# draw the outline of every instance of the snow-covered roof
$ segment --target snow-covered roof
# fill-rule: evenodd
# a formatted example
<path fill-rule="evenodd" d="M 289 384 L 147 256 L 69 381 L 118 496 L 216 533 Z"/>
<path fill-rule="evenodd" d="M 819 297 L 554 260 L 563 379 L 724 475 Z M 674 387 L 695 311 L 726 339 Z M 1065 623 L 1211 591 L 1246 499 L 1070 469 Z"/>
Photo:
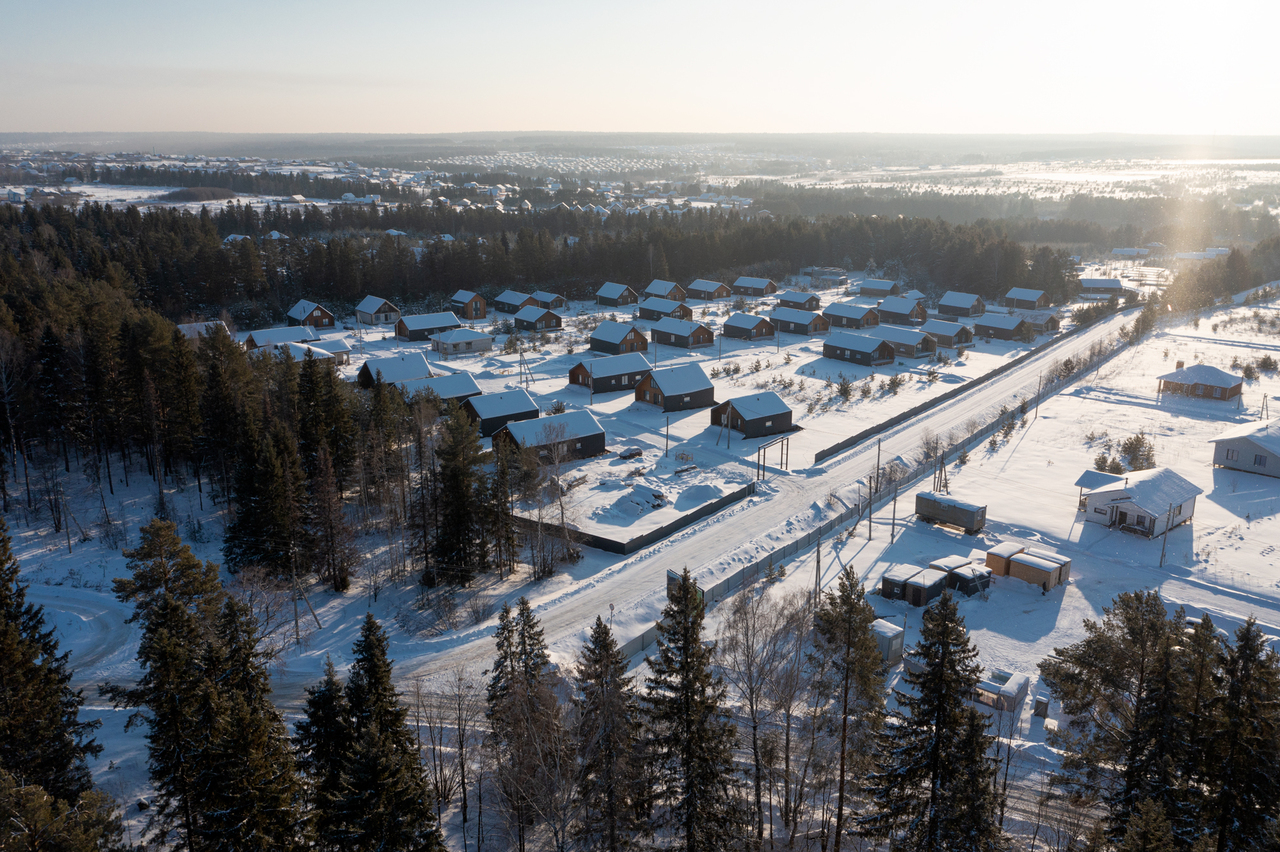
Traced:
<path fill-rule="evenodd" d="M 431 335 L 431 339 L 446 344 L 461 342 L 485 340 L 490 342 L 494 339 L 492 335 L 470 328 L 461 327 L 451 329 Z"/>
<path fill-rule="evenodd" d="M 221 327 L 227 331 L 225 324 L 220 320 L 207 321 L 180 324 L 176 327 L 184 336 L 190 339 L 196 339 L 201 335 L 207 336 L 212 335 L 217 327 Z"/>
<path fill-rule="evenodd" d="M 517 304 L 525 301 L 530 298 L 530 295 L 511 290 L 506 290 L 497 297 L 495 301 L 503 303 L 510 303 Z"/>
<path fill-rule="evenodd" d="M 862 281 L 860 286 L 862 291 L 888 292 L 898 283 L 894 281 L 883 279 L 866 279 Z"/>
<path fill-rule="evenodd" d="M 826 344 L 832 346 L 858 352 L 875 352 L 882 344 L 886 342 L 885 338 L 863 333 L 856 333 L 844 331 L 838 331 L 832 333 L 827 339 Z"/>
<path fill-rule="evenodd" d="M 664 297 L 674 289 L 679 288 L 679 285 L 674 282 L 658 279 L 654 279 L 644 290 L 645 293 L 653 296 Z"/>
<path fill-rule="evenodd" d="M 727 286 L 721 283 L 704 279 L 696 279 L 687 287 L 687 293 L 691 295 L 694 294 L 715 292 L 717 289 Z"/>
<path fill-rule="evenodd" d="M 701 366 L 697 364 L 686 364 L 671 367 L 653 370 L 650 375 L 652 382 L 667 395 L 688 394 L 706 389 L 713 388 L 713 384 Z"/>
<path fill-rule="evenodd" d="M 460 372 L 453 374 L 415 380 L 402 383 L 404 390 L 411 395 L 420 390 L 433 392 L 442 399 L 448 399 L 466 396 L 480 395 L 481 391 L 473 376 L 466 372 Z"/>
<path fill-rule="evenodd" d="M 867 335 L 894 343 L 918 345 L 922 339 L 929 335 L 919 329 L 888 325 L 878 325 L 868 328 L 863 332 Z"/>
<path fill-rule="evenodd" d="M 1122 481 L 1090 490 L 1089 494 L 1099 496 L 1114 495 L 1110 502 L 1131 502 L 1154 516 L 1164 513 L 1170 505 L 1177 506 L 1196 496 L 1204 491 L 1169 468 L 1155 468 L 1147 470 L 1131 472 L 1124 476 Z"/>
<path fill-rule="evenodd" d="M 1158 380 L 1190 385 L 1197 384 L 1228 388 L 1244 382 L 1242 378 L 1213 366 L 1202 364 L 1195 364 L 1166 374 L 1158 376 Z"/>
<path fill-rule="evenodd" d="M 756 277 L 740 276 L 735 282 L 733 286 L 736 288 L 740 288 L 756 290 L 764 290 L 769 284 L 774 283 L 770 280 Z"/>
<path fill-rule="evenodd" d="M 782 398 L 775 392 L 769 391 L 758 394 L 731 399 L 727 402 L 745 419 L 752 420 L 762 417 L 774 416 L 792 412 L 790 408 Z"/>
<path fill-rule="evenodd" d="M 933 560 L 929 563 L 929 567 L 949 572 L 971 564 L 972 560 L 968 557 L 956 555 L 952 555 Z"/>
<path fill-rule="evenodd" d="M 1026 321 L 1023 317 L 1011 314 L 993 314 L 988 313 L 981 318 L 976 320 L 976 324 L 981 326 L 1004 330 L 1013 330 Z"/>
<path fill-rule="evenodd" d="M 431 377 L 432 372 L 424 354 L 420 350 L 392 356 L 367 359 L 361 369 L 367 367 L 370 376 L 375 378 L 380 371 L 385 384 L 393 384 Z"/>
<path fill-rule="evenodd" d="M 930 568 L 926 568 L 907 580 L 906 584 L 910 586 L 926 589 L 930 589 L 942 584 L 945 584 L 947 579 L 947 572 Z"/>
<path fill-rule="evenodd" d="M 446 311 L 420 315 L 402 316 L 401 320 L 409 331 L 438 328 L 457 327 L 462 325 L 461 321 L 452 311 Z"/>
<path fill-rule="evenodd" d="M 963 324 L 959 323 L 936 319 L 929 319 L 919 328 L 926 333 L 935 336 L 941 336 L 954 337 L 957 333 L 966 328 Z"/>
<path fill-rule="evenodd" d="M 652 371 L 652 365 L 642 353 L 635 352 L 580 361 L 579 365 L 584 366 L 592 376 L 612 376 L 636 373 L 643 373 Z"/>
<path fill-rule="evenodd" d="M 537 405 L 525 389 L 517 389 L 494 394 L 484 394 L 471 398 L 466 401 L 482 420 L 509 414 L 537 411 Z"/>
<path fill-rule="evenodd" d="M 1026 547 L 1015 542 L 1001 542 L 989 549 L 988 554 L 1003 558 L 1008 559 L 1024 551 Z"/>
<path fill-rule="evenodd" d="M 706 328 L 703 324 L 697 322 L 668 316 L 661 319 L 652 326 L 652 330 L 684 337 L 691 336 L 699 327 Z"/>
<path fill-rule="evenodd" d="M 563 429 L 562 433 L 555 435 L 554 440 L 573 440 L 591 435 L 602 434 L 604 430 L 591 412 L 584 410 L 574 410 L 550 416 L 509 423 L 502 427 L 517 443 L 527 446 L 538 446 L 551 440 L 551 432 Z"/>
<path fill-rule="evenodd" d="M 1211 439 L 1211 443 L 1241 438 L 1246 438 L 1271 453 L 1280 454 L 1280 419 L 1247 423 L 1230 429 Z"/>
<path fill-rule="evenodd" d="M 663 298 L 649 297 L 640 303 L 639 307 L 661 313 L 669 313 L 677 309 L 681 304 L 680 302 Z"/>
<path fill-rule="evenodd" d="M 318 335 L 311 326 L 291 326 L 257 330 L 250 332 L 246 338 L 246 343 L 251 338 L 256 347 L 263 347 L 288 342 L 294 342 L 317 339 Z"/>
<path fill-rule="evenodd" d="M 379 297 L 373 296 L 366 296 L 356 307 L 357 312 L 372 314 L 379 312 L 381 307 L 385 304 L 396 310 L 394 306 L 388 301 Z"/>
<path fill-rule="evenodd" d="M 887 296 L 880 303 L 878 307 L 881 313 L 889 312 L 901 314 L 908 314 L 915 310 L 919 304 L 918 301 L 901 296 Z"/>
<path fill-rule="evenodd" d="M 1025 288 L 1011 288 L 1006 294 L 1006 298 L 1010 299 L 1021 300 L 1036 301 L 1044 296 L 1044 291 Z"/>
<path fill-rule="evenodd" d="M 777 294 L 778 301 L 788 301 L 804 303 L 813 298 L 817 298 L 814 294 L 793 290 L 788 290 Z"/>
<path fill-rule="evenodd" d="M 296 361 L 303 361 L 309 354 L 314 360 L 333 359 L 333 354 L 318 347 L 309 344 L 297 342 L 284 342 L 276 345 L 277 351 L 288 352 Z"/>
<path fill-rule="evenodd" d="M 320 307 L 320 304 L 307 300 L 299 300 L 287 313 L 287 317 L 301 321 L 310 316 L 313 311 Z"/>
<path fill-rule="evenodd" d="M 885 619 L 876 619 L 872 624 L 872 630 L 878 635 L 891 639 L 904 634 L 904 628 L 892 622 Z"/>
<path fill-rule="evenodd" d="M 516 319 L 528 322 L 534 322 L 544 316 L 545 314 L 553 312 L 538 305 L 527 305 L 519 310 L 515 315 Z"/>
<path fill-rule="evenodd" d="M 1081 287 L 1093 289 L 1112 289 L 1116 290 L 1123 289 L 1124 285 L 1120 279 L 1114 278 L 1080 278 Z"/>
<path fill-rule="evenodd" d="M 769 322 L 768 317 L 749 314 L 742 312 L 738 312 L 733 314 L 724 321 L 723 327 L 730 327 L 750 329 L 754 328 L 761 322 Z"/>
<path fill-rule="evenodd" d="M 819 315 L 817 313 L 789 307 L 776 307 L 770 316 L 776 321 L 784 321 L 806 325 L 812 324 Z"/>
<path fill-rule="evenodd" d="M 620 343 L 629 333 L 635 330 L 633 326 L 624 323 L 608 320 L 601 322 L 591 334 L 591 339 L 614 344 Z"/>
<path fill-rule="evenodd" d="M 452 297 L 451 302 L 466 303 L 475 298 L 477 294 L 475 292 L 464 290 L 458 290 Z"/>
<path fill-rule="evenodd" d="M 828 305 L 823 308 L 824 315 L 836 316 L 854 319 L 861 319 L 876 310 L 874 307 L 845 302 L 840 302 Z"/>
<path fill-rule="evenodd" d="M 923 569 L 917 566 L 908 564 L 899 564 L 890 568 L 884 573 L 883 578 L 893 582 L 901 583 L 906 581 L 920 573 Z"/>
<path fill-rule="evenodd" d="M 979 297 L 974 294 L 966 293 L 958 291 L 948 291 L 939 302 L 940 306 L 967 308 L 972 307 Z"/>
<path fill-rule="evenodd" d="M 596 296 L 604 298 L 618 298 L 623 297 L 630 288 L 626 285 L 613 282 L 606 282 L 597 290 Z"/>
<path fill-rule="evenodd" d="M 319 349 L 334 355 L 339 354 L 349 353 L 353 350 L 344 338 L 333 338 L 329 339 L 316 341 L 310 344 L 314 348 Z"/>
<path fill-rule="evenodd" d="M 558 294 L 551 293 L 547 291 L 535 291 L 532 295 L 534 299 L 540 302 L 550 302 L 564 298 Z"/>
<path fill-rule="evenodd" d="M 1081 475 L 1074 483 L 1077 487 L 1093 490 L 1113 483 L 1123 481 L 1124 476 L 1096 470 L 1086 470 Z"/>

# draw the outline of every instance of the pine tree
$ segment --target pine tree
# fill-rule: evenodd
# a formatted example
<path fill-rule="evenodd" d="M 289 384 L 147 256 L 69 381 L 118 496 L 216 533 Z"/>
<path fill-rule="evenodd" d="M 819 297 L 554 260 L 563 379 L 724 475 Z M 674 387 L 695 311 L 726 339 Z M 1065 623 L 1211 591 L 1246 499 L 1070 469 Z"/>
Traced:
<path fill-rule="evenodd" d="M 627 663 L 610 629 L 598 616 L 579 657 L 575 678 L 578 711 L 575 735 L 577 759 L 581 768 L 578 787 L 583 810 L 577 833 L 578 839 L 587 848 L 617 852 L 633 846 L 633 836 L 642 829 L 637 804 L 643 793 L 639 788 L 642 768 L 638 751 L 639 716 L 632 678 L 626 675 Z"/>
<path fill-rule="evenodd" d="M 847 778 L 850 773 L 861 778 L 871 766 L 875 739 L 882 726 L 884 710 L 884 663 L 871 627 L 877 616 L 866 599 L 862 586 L 848 568 L 839 576 L 835 592 L 826 592 L 815 616 L 814 652 L 823 662 L 822 670 L 830 672 L 829 682 L 822 685 L 834 696 L 830 713 L 839 717 L 839 763 L 833 851 L 839 852 L 844 834 Z"/>
<path fill-rule="evenodd" d="M 19 563 L 12 553 L 7 524 L 0 517 L 0 673 L 0 768 L 27 785 L 35 785 L 61 801 L 74 803 L 93 787 L 86 759 L 101 754 L 102 748 L 89 735 L 101 724 L 95 721 L 81 722 L 78 713 L 84 701 L 80 691 L 70 689 L 71 670 L 68 665 L 68 653 L 60 653 L 54 627 L 46 627 L 43 607 L 26 602 L 26 585 L 19 582 Z"/>
<path fill-rule="evenodd" d="M 664 821 L 675 830 L 676 848 L 691 852 L 706 852 L 730 848 L 741 833 L 741 815 L 730 784 L 733 773 L 732 752 L 735 732 L 724 706 L 726 687 L 712 667 L 713 648 L 703 643 L 704 601 L 686 567 L 658 623 L 657 655 L 647 660 L 652 674 L 647 678 L 644 701 L 648 730 L 648 747 L 660 780 L 656 795 L 668 806 Z"/>
<path fill-rule="evenodd" d="M 317 453 L 316 469 L 312 479 L 307 533 L 305 537 L 311 563 L 322 579 L 337 592 L 344 592 L 349 588 L 351 572 L 359 557 L 351 528 L 347 520 L 339 493 L 327 445 L 321 444 Z"/>
<path fill-rule="evenodd" d="M 1145 800 L 1136 806 L 1122 841 L 1117 848 L 1117 852 L 1172 852 L 1179 848 L 1175 843 L 1174 833 L 1161 805 L 1155 801 Z"/>
<path fill-rule="evenodd" d="M 485 549 L 477 534 L 477 521 L 483 509 L 481 498 L 484 488 L 481 466 L 481 448 L 476 424 L 462 413 L 455 403 L 450 402 L 441 441 L 436 453 L 439 464 L 441 517 L 436 542 L 438 556 L 446 582 L 464 585 L 485 567 Z"/>
<path fill-rule="evenodd" d="M 950 593 L 946 593 L 924 612 L 920 642 L 911 653 L 920 664 L 919 672 L 908 670 L 904 677 L 912 692 L 894 691 L 899 710 L 890 715 L 896 724 L 887 725 L 881 741 L 882 766 L 870 781 L 876 812 L 859 820 L 865 832 L 874 838 L 894 838 L 895 846 L 925 852 L 948 850 L 995 850 L 1003 847 L 991 782 L 995 770 L 987 754 L 993 739 L 985 731 L 985 720 L 964 702 L 982 676 L 976 655 Z"/>
<path fill-rule="evenodd" d="M 330 659 L 326 657 L 324 678 L 316 685 L 309 688 L 304 717 L 295 728 L 295 743 L 299 768 L 307 780 L 307 800 L 311 812 L 317 846 L 321 851 L 351 849 L 350 832 L 345 820 L 346 815 L 342 804 L 350 794 L 348 778 L 354 726 L 344 688 Z"/>
<path fill-rule="evenodd" d="M 0 822 L 4 827 L 0 836 L 0 849 L 18 851 L 35 850 L 54 852 L 112 852 L 126 848 L 122 842 L 123 828 L 113 802 L 104 794 L 95 790 L 86 791 L 73 803 L 52 796 L 38 784 L 20 781 L 8 771 L 0 768 Z"/>

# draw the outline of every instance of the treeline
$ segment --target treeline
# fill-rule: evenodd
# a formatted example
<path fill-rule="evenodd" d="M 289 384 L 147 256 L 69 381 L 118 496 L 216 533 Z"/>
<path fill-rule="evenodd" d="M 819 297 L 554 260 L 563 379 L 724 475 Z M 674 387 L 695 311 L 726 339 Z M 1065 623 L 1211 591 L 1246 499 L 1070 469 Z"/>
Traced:
<path fill-rule="evenodd" d="M 305 172 L 238 172 L 234 169 L 213 170 L 126 165 L 115 167 L 94 165 L 87 173 L 67 171 L 61 177 L 80 177 L 90 182 L 98 181 L 109 184 L 151 186 L 200 187 L 217 187 L 248 195 L 281 196 L 301 195 L 308 198 L 337 200 L 347 192 L 361 198 L 371 194 L 381 195 L 384 201 L 420 198 L 418 191 L 403 188 L 394 182 L 375 179 L 355 180 L 326 177 Z"/>

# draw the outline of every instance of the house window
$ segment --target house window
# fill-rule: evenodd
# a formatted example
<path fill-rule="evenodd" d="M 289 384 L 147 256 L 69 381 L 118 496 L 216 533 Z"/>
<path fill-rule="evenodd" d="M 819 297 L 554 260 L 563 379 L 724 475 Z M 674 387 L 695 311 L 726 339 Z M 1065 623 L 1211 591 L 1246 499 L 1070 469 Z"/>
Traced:
<path fill-rule="evenodd" d="M 313 312 L 313 316 L 317 317 L 321 315 L 321 313 L 319 309 L 317 309 Z"/>
<path fill-rule="evenodd" d="M 616 385 L 617 381 L 617 379 L 611 379 L 610 382 L 611 385 Z"/>
<path fill-rule="evenodd" d="M 1094 513 L 1106 516 L 1108 514 L 1107 510 L 1104 508 L 1095 507 L 1093 510 Z"/>
<path fill-rule="evenodd" d="M 464 348 L 468 350 L 472 348 L 472 341 L 468 341 L 464 343 Z"/>
<path fill-rule="evenodd" d="M 1239 449 L 1232 449 L 1228 448 L 1225 452 L 1225 460 L 1230 461 L 1237 461 L 1239 458 Z"/>
<path fill-rule="evenodd" d="M 768 427 L 772 426 L 772 420 L 766 420 L 764 426 Z"/>
<path fill-rule="evenodd" d="M 1183 505 L 1179 504 L 1176 508 L 1173 513 L 1173 517 L 1177 518 L 1182 516 L 1183 512 Z"/>
<path fill-rule="evenodd" d="M 1266 468 L 1267 456 L 1264 454 L 1255 454 L 1254 461 L 1254 466 Z"/>
<path fill-rule="evenodd" d="M 576 449 L 580 449 L 582 448 L 582 444 L 580 441 L 576 442 Z"/>
<path fill-rule="evenodd" d="M 686 403 L 690 402 L 690 397 L 688 396 L 684 396 L 683 398 L 683 402 Z"/>
<path fill-rule="evenodd" d="M 1215 387 L 1213 390 L 1213 394 L 1214 398 L 1221 398 L 1222 394 L 1222 389 L 1219 387 Z"/>

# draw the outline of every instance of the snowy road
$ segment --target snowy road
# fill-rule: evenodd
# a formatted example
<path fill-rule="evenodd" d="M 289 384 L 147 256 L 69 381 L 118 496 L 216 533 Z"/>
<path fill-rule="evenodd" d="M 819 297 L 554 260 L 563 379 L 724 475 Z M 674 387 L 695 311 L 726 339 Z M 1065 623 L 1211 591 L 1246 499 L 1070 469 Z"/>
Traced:
<path fill-rule="evenodd" d="M 688 567 L 704 587 L 822 523 L 831 513 L 822 505 L 831 491 L 851 502 L 856 500 L 856 481 L 870 473 L 876 462 L 876 441 L 870 440 L 816 467 L 772 476 L 759 496 L 735 505 L 573 585 L 557 596 L 534 603 L 552 653 L 567 660 L 579 649 L 596 615 L 608 618 L 610 604 L 615 605 L 614 626 L 622 642 L 653 624 L 665 603 L 665 572 Z M 1097 341 L 1112 339 L 1131 318 L 1120 314 L 1034 356 L 1013 369 L 880 435 L 883 464 L 897 456 L 909 459 L 918 455 L 925 436 L 943 436 L 972 420 L 987 424 L 1004 404 L 1035 393 L 1044 367 L 1065 358 L 1083 356 Z M 484 666 L 492 656 L 491 627 L 477 627 L 413 645 L 422 653 L 400 656 L 396 667 L 402 677 L 422 676 L 432 678 L 461 666 Z"/>

